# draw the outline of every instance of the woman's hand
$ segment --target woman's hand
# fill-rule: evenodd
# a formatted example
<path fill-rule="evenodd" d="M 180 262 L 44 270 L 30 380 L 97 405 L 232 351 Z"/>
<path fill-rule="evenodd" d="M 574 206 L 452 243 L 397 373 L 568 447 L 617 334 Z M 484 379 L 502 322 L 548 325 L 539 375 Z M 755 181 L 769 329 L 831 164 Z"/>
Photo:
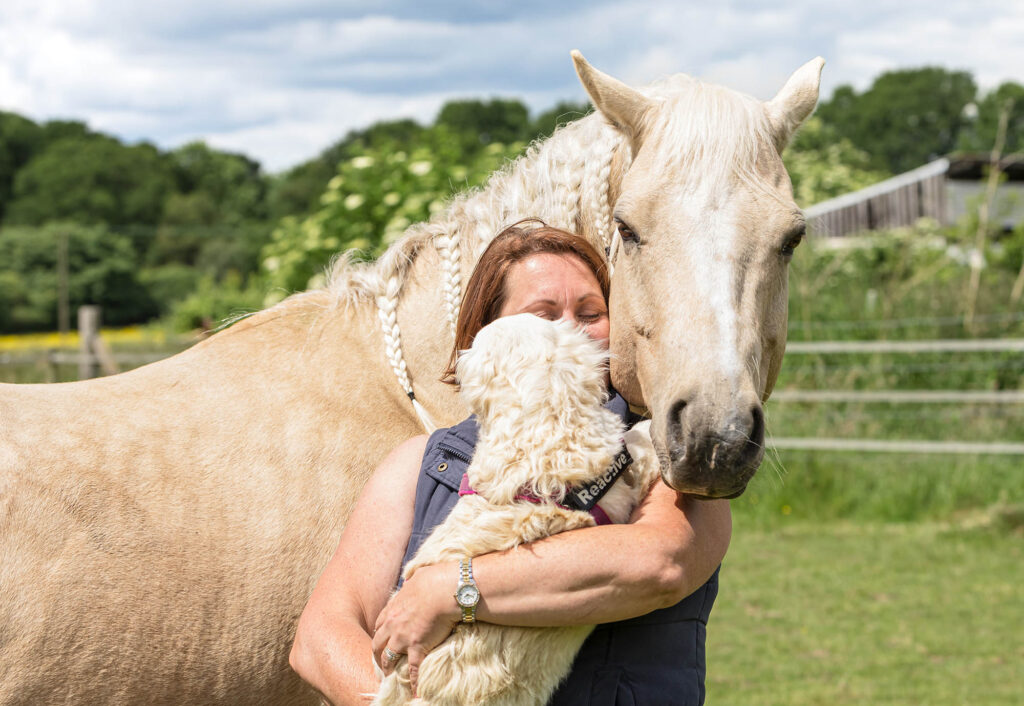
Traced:
<path fill-rule="evenodd" d="M 374 658 L 387 675 L 394 667 L 394 662 L 383 658 L 385 647 L 397 654 L 405 654 L 408 658 L 410 680 L 415 694 L 419 666 L 427 653 L 446 639 L 461 619 L 461 614 L 453 597 L 458 575 L 458 565 L 449 562 L 419 568 L 403 585 L 402 589 L 394 594 L 377 617 L 373 640 Z"/>

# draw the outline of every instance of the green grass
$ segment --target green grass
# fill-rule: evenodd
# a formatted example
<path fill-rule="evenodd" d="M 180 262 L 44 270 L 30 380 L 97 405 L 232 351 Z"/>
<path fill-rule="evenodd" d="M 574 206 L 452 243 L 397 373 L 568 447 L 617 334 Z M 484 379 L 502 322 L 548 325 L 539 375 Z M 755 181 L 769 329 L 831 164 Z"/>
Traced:
<path fill-rule="evenodd" d="M 997 505 L 1024 504 L 1024 456 L 957 455 L 804 451 L 784 451 L 769 454 L 743 496 L 733 501 L 734 511 L 743 515 L 747 523 L 771 529 L 783 520 L 824 522 L 842 520 L 868 522 L 904 522 L 954 520 L 963 514 Z"/>
<path fill-rule="evenodd" d="M 742 507 L 737 508 L 733 542 L 723 568 L 721 590 L 708 627 L 708 704 L 749 706 L 786 705 L 894 704 L 941 706 L 1019 704 L 1024 693 L 1024 607 L 1020 587 L 1024 578 L 1024 538 L 1021 508 L 998 508 L 965 516 L 954 522 L 899 524 L 804 522 L 781 517 L 772 528 L 749 522 Z"/>

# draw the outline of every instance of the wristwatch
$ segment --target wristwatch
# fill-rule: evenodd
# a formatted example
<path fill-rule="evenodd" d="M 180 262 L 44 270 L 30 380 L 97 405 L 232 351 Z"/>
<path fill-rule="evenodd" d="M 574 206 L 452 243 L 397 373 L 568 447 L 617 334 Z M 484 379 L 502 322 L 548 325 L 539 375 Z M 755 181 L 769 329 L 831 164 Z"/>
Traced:
<path fill-rule="evenodd" d="M 457 603 L 462 609 L 462 622 L 467 623 L 476 622 L 476 608 L 480 599 L 480 592 L 472 573 L 472 558 L 460 559 L 460 572 L 459 581 L 454 596 Z"/>

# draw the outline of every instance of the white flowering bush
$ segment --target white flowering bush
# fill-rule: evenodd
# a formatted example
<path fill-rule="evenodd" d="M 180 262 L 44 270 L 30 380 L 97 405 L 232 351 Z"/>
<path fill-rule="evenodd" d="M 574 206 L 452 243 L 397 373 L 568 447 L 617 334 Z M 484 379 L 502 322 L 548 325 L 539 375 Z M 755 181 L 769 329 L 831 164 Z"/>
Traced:
<path fill-rule="evenodd" d="M 338 172 L 329 182 L 316 212 L 305 218 L 288 217 L 280 223 L 262 254 L 262 268 L 273 290 L 268 303 L 290 292 L 321 284 L 324 268 L 337 253 L 353 250 L 358 258 L 373 259 L 399 237 L 411 224 L 425 220 L 442 208 L 453 193 L 482 184 L 492 172 L 522 151 L 523 143 L 491 143 L 468 155 L 460 140 L 443 126 L 433 126 L 418 137 L 415 146 L 392 143 L 366 148 L 338 164 Z"/>

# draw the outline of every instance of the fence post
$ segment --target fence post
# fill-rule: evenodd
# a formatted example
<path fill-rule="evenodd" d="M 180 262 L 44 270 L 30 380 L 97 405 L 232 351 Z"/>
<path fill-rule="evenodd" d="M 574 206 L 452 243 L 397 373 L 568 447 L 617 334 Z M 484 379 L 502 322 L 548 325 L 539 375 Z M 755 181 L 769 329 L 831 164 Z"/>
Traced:
<path fill-rule="evenodd" d="M 78 329 L 80 341 L 79 346 L 79 371 L 78 376 L 80 380 L 90 379 L 97 376 L 97 363 L 94 353 L 94 340 L 98 337 L 100 328 L 100 307 L 92 305 L 84 305 L 78 308 Z"/>

